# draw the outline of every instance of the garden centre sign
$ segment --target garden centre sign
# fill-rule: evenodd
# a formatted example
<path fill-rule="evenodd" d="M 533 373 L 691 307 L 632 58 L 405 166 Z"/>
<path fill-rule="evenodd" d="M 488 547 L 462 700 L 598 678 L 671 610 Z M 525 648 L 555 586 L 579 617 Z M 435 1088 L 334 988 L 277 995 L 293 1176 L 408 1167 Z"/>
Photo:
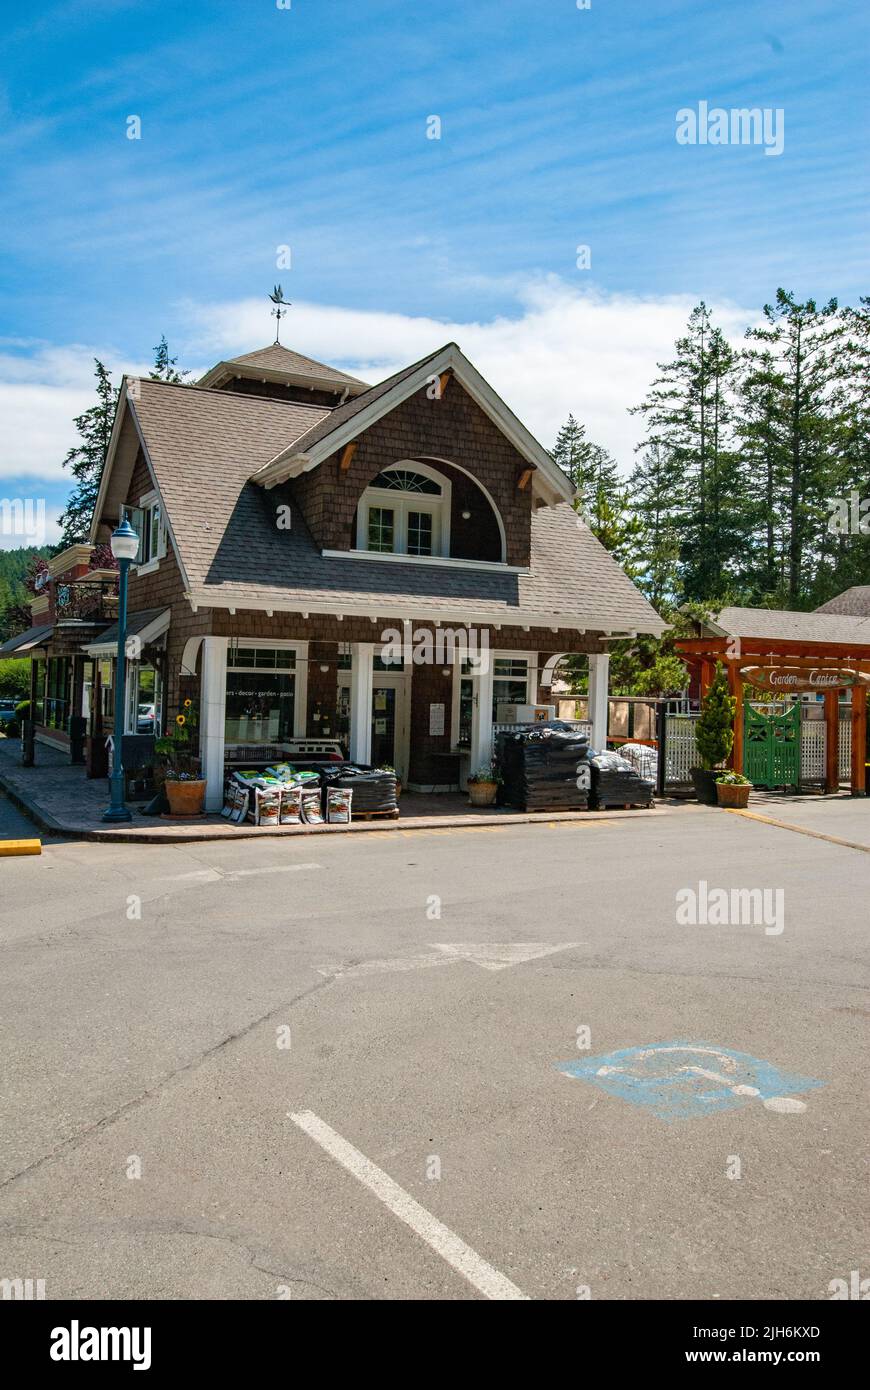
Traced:
<path fill-rule="evenodd" d="M 816 668 L 803 668 L 784 666 L 747 666 L 740 671 L 744 680 L 756 687 L 784 693 L 800 691 L 817 691 L 834 690 L 866 683 L 870 677 L 850 669 Z"/>

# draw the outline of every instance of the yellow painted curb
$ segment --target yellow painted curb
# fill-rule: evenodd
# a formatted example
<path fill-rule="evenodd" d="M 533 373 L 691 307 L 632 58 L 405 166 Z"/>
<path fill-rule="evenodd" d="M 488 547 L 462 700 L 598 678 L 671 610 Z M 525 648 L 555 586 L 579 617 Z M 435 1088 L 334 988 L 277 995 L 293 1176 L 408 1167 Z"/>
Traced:
<path fill-rule="evenodd" d="M 42 845 L 40 839 L 30 839 L 28 840 L 14 840 L 0 841 L 0 857 L 31 855 L 40 855 L 42 850 Z"/>
<path fill-rule="evenodd" d="M 851 848 L 866 853 L 870 853 L 870 845 L 854 842 L 815 830 L 779 820 L 756 812 L 735 808 L 723 808 L 730 814 L 737 815 L 797 833 L 822 840 L 843 847 Z"/>

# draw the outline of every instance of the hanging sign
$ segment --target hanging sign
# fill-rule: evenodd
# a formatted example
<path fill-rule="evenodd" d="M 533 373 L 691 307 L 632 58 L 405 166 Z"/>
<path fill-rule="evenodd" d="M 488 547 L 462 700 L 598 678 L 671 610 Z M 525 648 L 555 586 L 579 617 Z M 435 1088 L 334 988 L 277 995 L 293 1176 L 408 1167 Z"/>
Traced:
<path fill-rule="evenodd" d="M 748 666 L 741 669 L 741 677 L 753 686 L 781 693 L 834 690 L 868 683 L 870 676 L 850 669 L 789 667 L 790 666 Z"/>

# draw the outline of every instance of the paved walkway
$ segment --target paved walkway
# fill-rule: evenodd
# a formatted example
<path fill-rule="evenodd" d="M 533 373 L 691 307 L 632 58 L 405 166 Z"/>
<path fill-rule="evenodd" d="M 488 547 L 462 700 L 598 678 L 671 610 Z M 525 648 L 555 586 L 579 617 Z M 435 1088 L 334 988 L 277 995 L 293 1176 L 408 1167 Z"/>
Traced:
<path fill-rule="evenodd" d="M 586 822 L 596 820 L 704 813 L 695 803 L 672 801 L 659 802 L 654 811 L 631 810 L 525 813 L 507 807 L 472 808 L 464 795 L 425 796 L 406 792 L 401 795 L 399 819 L 357 820 L 349 825 L 272 827 L 234 826 L 215 814 L 182 825 L 143 815 L 137 803 L 131 803 L 133 822 L 121 827 L 103 825 L 101 818 L 110 801 L 106 779 L 87 779 L 84 768 L 71 766 L 64 754 L 38 743 L 35 768 L 21 767 L 19 741 L 0 739 L 0 789 L 45 831 L 70 837 L 110 841 L 183 842 L 296 835 L 357 833 L 432 828 L 565 821 Z"/>

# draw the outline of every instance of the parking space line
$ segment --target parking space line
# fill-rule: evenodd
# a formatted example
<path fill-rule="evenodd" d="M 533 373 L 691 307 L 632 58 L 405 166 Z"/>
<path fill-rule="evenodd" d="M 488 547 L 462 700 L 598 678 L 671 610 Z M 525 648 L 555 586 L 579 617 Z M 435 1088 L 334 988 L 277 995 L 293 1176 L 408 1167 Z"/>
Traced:
<path fill-rule="evenodd" d="M 780 828 L 855 850 L 866 853 L 870 853 L 870 845 L 862 844 L 770 817 L 757 812 L 734 808 L 724 808 L 728 813 L 751 819 Z"/>
<path fill-rule="evenodd" d="M 287 1113 L 295 1124 L 368 1189 L 396 1216 L 408 1226 L 453 1268 L 489 1300 L 528 1301 L 528 1296 L 480 1256 L 424 1208 L 381 1169 L 343 1138 L 313 1112 Z"/>

